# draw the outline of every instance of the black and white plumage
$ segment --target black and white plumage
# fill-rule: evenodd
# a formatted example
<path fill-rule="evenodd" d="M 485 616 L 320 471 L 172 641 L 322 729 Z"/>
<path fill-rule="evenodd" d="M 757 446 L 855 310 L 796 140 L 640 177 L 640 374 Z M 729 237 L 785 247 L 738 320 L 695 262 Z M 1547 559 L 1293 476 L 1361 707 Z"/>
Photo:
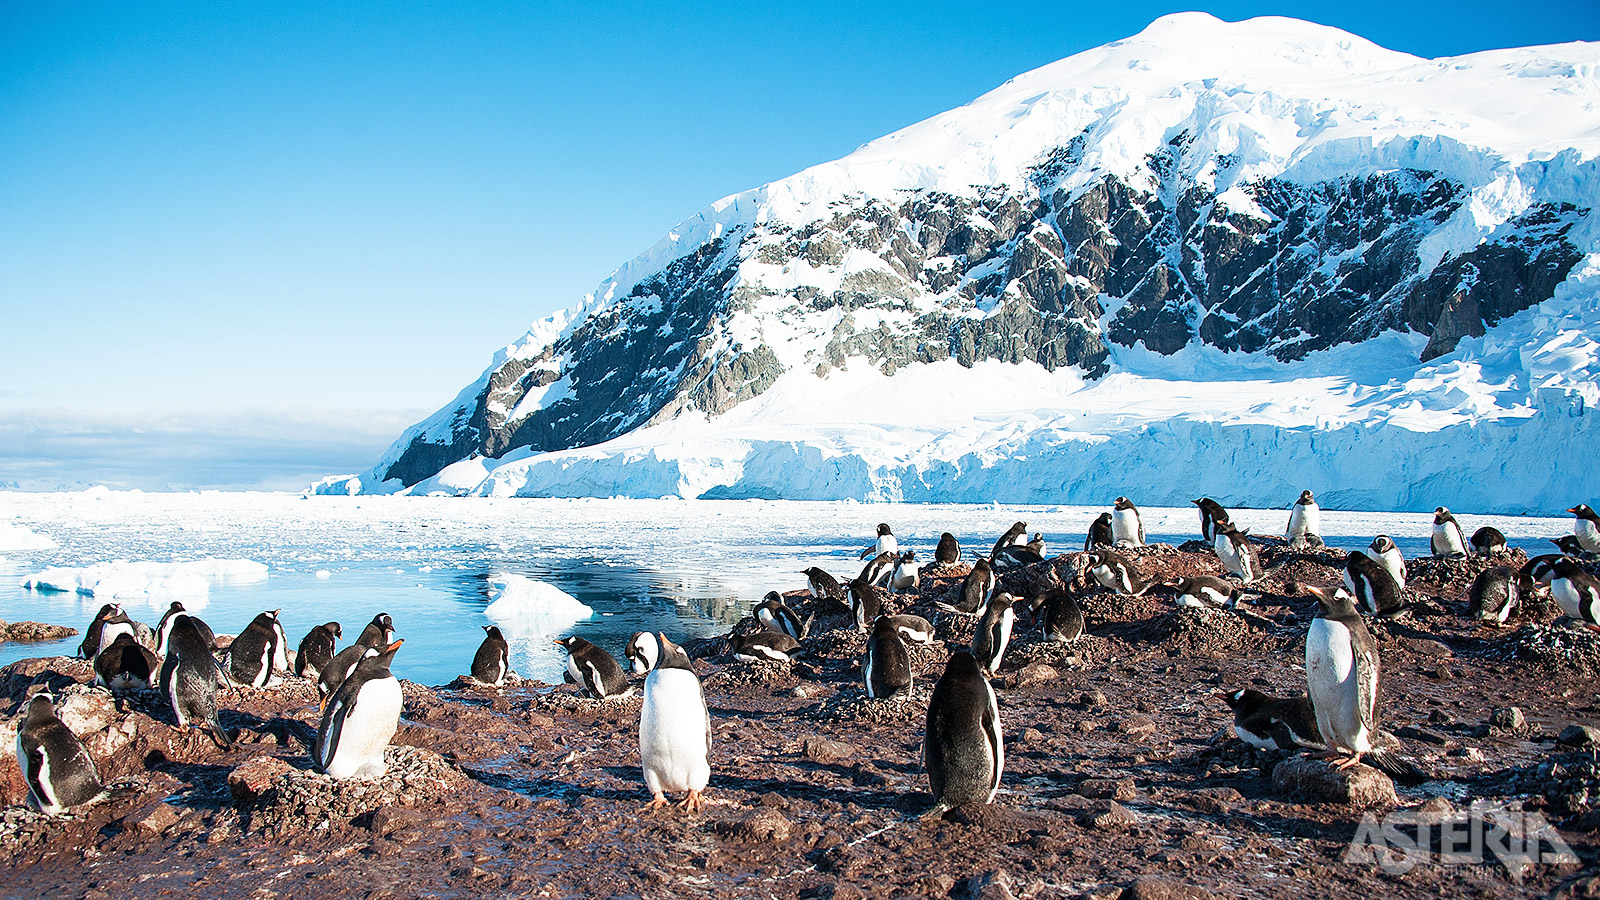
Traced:
<path fill-rule="evenodd" d="M 1003 548 L 1015 545 L 1024 545 L 1028 542 L 1026 537 L 1027 527 L 1026 522 L 1017 521 L 998 538 L 991 551 L 990 556 L 991 560 L 995 558 Z"/>
<path fill-rule="evenodd" d="M 1550 539 L 1551 543 L 1555 544 L 1561 551 L 1562 554 L 1575 557 L 1579 556 L 1584 552 L 1580 543 L 1576 535 L 1565 535 L 1558 538 Z"/>
<path fill-rule="evenodd" d="M 390 667 L 403 641 L 396 641 L 361 659 L 324 706 L 312 754 L 314 768 L 336 779 L 378 779 L 386 772 L 384 752 L 397 729 L 403 704 L 402 690 Z"/>
<path fill-rule="evenodd" d="M 915 551 L 907 550 L 901 554 L 890 578 L 889 587 L 893 590 L 898 592 L 918 589 L 920 581 L 920 566 L 916 557 Z"/>
<path fill-rule="evenodd" d="M 1351 551 L 1347 556 L 1343 575 L 1345 587 L 1360 610 L 1368 614 L 1387 618 L 1399 614 L 1404 608 L 1404 597 L 1388 569 L 1368 555 L 1359 551 Z"/>
<path fill-rule="evenodd" d="M 1507 552 L 1508 548 L 1507 540 L 1502 532 L 1491 526 L 1483 526 L 1476 530 L 1470 538 L 1470 544 L 1473 555 L 1481 557 L 1489 557 Z"/>
<path fill-rule="evenodd" d="M 1239 589 L 1238 583 L 1217 576 L 1201 575 L 1166 580 L 1163 584 L 1175 590 L 1175 604 L 1180 607 L 1207 608 L 1236 608 Z"/>
<path fill-rule="evenodd" d="M 803 652 L 801 646 L 795 638 L 781 632 L 769 631 L 763 631 L 747 634 L 729 636 L 728 641 L 730 654 L 741 661 L 750 662 L 773 661 L 786 663 L 792 661 Z"/>
<path fill-rule="evenodd" d="M 278 618 L 279 609 L 258 614 L 237 637 L 229 649 L 229 673 L 236 683 L 261 688 L 278 682 L 278 673 L 288 671 L 287 640 Z"/>
<path fill-rule="evenodd" d="M 872 585 L 880 587 L 887 586 L 898 561 L 898 554 L 884 553 L 876 556 L 862 569 L 858 579 Z"/>
<path fill-rule="evenodd" d="M 1596 630 L 1600 630 L 1600 580 L 1583 569 L 1572 559 L 1564 557 L 1553 563 L 1540 579 L 1548 584 L 1551 596 L 1558 602 L 1564 614 L 1587 625 Z"/>
<path fill-rule="evenodd" d="M 1518 608 L 1523 598 L 1531 593 L 1533 585 L 1532 578 L 1506 566 L 1495 566 L 1478 573 L 1469 590 L 1468 616 L 1481 624 L 1498 627 L 1504 625 Z"/>
<path fill-rule="evenodd" d="M 1042 558 L 1046 555 L 1046 543 L 1041 532 L 1035 532 L 1031 540 L 1029 540 L 1025 546 L 1028 550 Z"/>
<path fill-rule="evenodd" d="M 1145 542 L 1145 530 L 1137 507 L 1126 497 L 1118 497 L 1115 502 L 1111 520 L 1112 544 L 1118 546 L 1142 546 Z"/>
<path fill-rule="evenodd" d="M 509 645 L 500 629 L 493 625 L 482 626 L 485 632 L 485 637 L 475 652 L 470 671 L 471 676 L 480 683 L 492 686 L 501 686 L 510 672 L 509 661 Z"/>
<path fill-rule="evenodd" d="M 898 630 L 888 617 L 879 617 L 874 623 L 862 660 L 862 674 L 866 697 L 873 699 L 894 699 L 910 692 L 914 679 L 908 649 Z"/>
<path fill-rule="evenodd" d="M 163 615 L 155 631 L 156 641 L 155 653 L 159 657 L 165 658 L 167 654 L 171 628 L 176 617 L 185 614 L 186 610 L 181 601 L 171 601 L 169 608 Z"/>
<path fill-rule="evenodd" d="M 1557 562 L 1565 558 L 1564 554 L 1544 554 L 1531 557 L 1519 568 L 1519 574 L 1542 584 L 1548 584 L 1553 573 L 1554 567 Z"/>
<path fill-rule="evenodd" d="M 160 688 L 171 708 L 179 728 L 199 728 L 207 732 L 218 745 L 226 750 L 233 743 L 220 723 L 217 696 L 218 689 L 227 676 L 212 651 L 212 641 L 209 628 L 203 629 L 199 619 L 186 614 L 180 614 L 174 618 L 170 631 L 169 652 L 163 663 L 159 678 Z"/>
<path fill-rule="evenodd" d="M 967 804 L 992 802 L 1001 781 L 1004 767 L 1004 744 L 996 697 L 976 658 L 966 651 L 958 651 L 950 657 L 929 701 L 924 734 L 923 759 L 936 805 L 930 815 Z"/>
<path fill-rule="evenodd" d="M 118 604 L 109 603 L 102 606 L 86 630 L 78 651 L 79 659 L 94 660 L 102 647 L 109 646 L 119 634 L 125 633 L 137 639 L 136 624 L 124 613 Z"/>
<path fill-rule="evenodd" d="M 845 591 L 835 577 L 818 567 L 811 567 L 800 572 L 808 577 L 808 589 L 812 597 L 819 600 L 842 600 L 845 595 Z"/>
<path fill-rule="evenodd" d="M 1201 534 L 1203 539 L 1208 542 L 1214 541 L 1216 534 L 1216 526 L 1220 523 L 1229 523 L 1230 519 L 1226 510 L 1214 500 L 1208 497 L 1204 497 L 1191 501 L 1198 507 Z"/>
<path fill-rule="evenodd" d="M 60 719 L 55 709 L 52 696 L 41 692 L 29 700 L 26 714 L 18 728 L 15 749 L 20 770 L 27 785 L 29 806 L 47 815 L 55 815 L 98 798 L 104 790 L 96 765 L 82 743 Z"/>
<path fill-rule="evenodd" d="M 1083 547 L 1084 551 L 1090 551 L 1100 547 L 1111 547 L 1114 543 L 1112 528 L 1112 514 L 1108 512 L 1101 514 L 1090 524 Z"/>
<path fill-rule="evenodd" d="M 1435 511 L 1431 537 L 1431 545 L 1432 553 L 1435 557 L 1466 556 L 1468 552 L 1463 530 L 1447 508 L 1440 505 Z"/>
<path fill-rule="evenodd" d="M 337 640 L 342 637 L 342 628 L 339 622 L 333 621 L 312 627 L 302 639 L 297 649 L 294 666 L 294 675 L 314 679 L 318 678 L 323 668 L 331 663 L 337 652 Z"/>
<path fill-rule="evenodd" d="M 650 632 L 635 632 L 630 638 L 625 649 L 625 655 L 634 674 L 645 675 L 655 668 L 661 655 L 661 646 L 656 635 Z"/>
<path fill-rule="evenodd" d="M 959 542 L 950 532 L 943 532 L 935 549 L 935 563 L 943 565 L 953 564 L 959 561 L 961 552 Z"/>
<path fill-rule="evenodd" d="M 1575 516 L 1573 535 L 1582 551 L 1592 554 L 1600 552 L 1600 517 L 1588 504 L 1579 504 L 1566 510 Z"/>
<path fill-rule="evenodd" d="M 1214 551 L 1226 570 L 1246 584 L 1252 583 L 1260 578 L 1263 574 L 1258 550 L 1245 534 L 1226 520 L 1214 524 L 1215 537 L 1213 541 Z"/>
<path fill-rule="evenodd" d="M 115 692 L 148 689 L 157 683 L 161 664 L 153 652 L 138 642 L 131 634 L 120 633 L 110 645 L 103 647 L 93 660 L 97 683 Z"/>
<path fill-rule="evenodd" d="M 1088 571 L 1098 584 L 1113 591 L 1134 596 L 1142 595 L 1151 585 L 1133 560 L 1113 550 L 1100 550 L 1087 553 Z"/>
<path fill-rule="evenodd" d="M 875 542 L 860 554 L 859 559 L 865 560 L 870 556 L 877 556 L 885 553 L 894 554 L 898 553 L 898 542 L 887 523 L 880 523 L 876 530 L 877 536 Z"/>
<path fill-rule="evenodd" d="M 997 585 L 998 581 L 994 571 L 988 560 L 979 558 L 965 578 L 956 604 L 939 603 L 941 608 L 951 611 L 971 614 L 979 612 L 987 604 Z"/>
<path fill-rule="evenodd" d="M 1340 587 L 1330 592 L 1311 587 L 1320 607 L 1308 630 L 1305 655 L 1308 692 L 1315 712 L 1318 729 L 1339 769 L 1355 765 L 1371 750 L 1379 728 L 1379 696 L 1380 662 L 1376 642 L 1355 607 L 1353 599 Z"/>
<path fill-rule="evenodd" d="M 1006 572 L 1042 563 L 1042 556 L 1025 544 L 1013 544 L 1002 548 L 993 558 L 992 566 L 995 570 Z"/>
<path fill-rule="evenodd" d="M 1292 752 L 1303 749 L 1320 750 L 1326 749 L 1317 725 L 1316 715 L 1310 697 L 1303 695 L 1285 698 L 1275 697 L 1253 689 L 1243 689 L 1219 694 L 1234 712 L 1234 732 L 1242 740 L 1254 748 Z"/>
<path fill-rule="evenodd" d="M 1380 534 L 1375 537 L 1366 550 L 1360 551 L 1365 553 L 1387 569 L 1399 589 L 1404 589 L 1406 585 L 1407 572 L 1404 558 L 1394 541 L 1387 534 Z"/>
<path fill-rule="evenodd" d="M 1041 623 L 1045 639 L 1057 643 L 1074 643 L 1082 637 L 1085 631 L 1085 619 L 1080 605 L 1067 587 L 1058 583 L 1039 594 L 1035 599 L 1033 606 L 1035 621 Z"/>
<path fill-rule="evenodd" d="M 552 640 L 555 644 L 561 646 L 568 651 L 567 671 L 574 683 L 578 685 L 592 697 L 603 700 L 624 697 L 630 694 L 632 689 L 621 666 L 611 654 L 589 641 L 575 635 Z"/>
<path fill-rule="evenodd" d="M 1009 643 L 1015 622 L 1015 606 L 1019 599 L 1008 593 L 998 592 L 989 602 L 975 629 L 971 649 L 973 655 L 986 673 L 992 675 L 998 671 Z"/>
<path fill-rule="evenodd" d="M 331 697 L 341 683 L 356 667 L 362 659 L 377 652 L 391 643 L 394 631 L 393 620 L 388 613 L 378 613 L 364 628 L 354 643 L 337 653 L 319 673 L 317 680 L 319 694 L 324 697 Z"/>
<path fill-rule="evenodd" d="M 662 634 L 657 634 L 658 660 L 646 677 L 640 723 L 640 756 L 645 783 L 652 796 L 649 809 L 667 806 L 666 791 L 686 791 L 683 808 L 694 813 L 704 804 L 703 793 L 709 780 L 710 721 L 699 680 L 686 653 Z"/>
<path fill-rule="evenodd" d="M 898 614 L 898 615 L 880 617 L 897 631 L 906 645 L 932 646 L 935 642 L 935 629 L 925 618 L 910 614 Z"/>
<path fill-rule="evenodd" d="M 859 578 L 849 584 L 849 601 L 857 630 L 867 631 L 880 612 L 883 606 L 883 600 L 878 588 Z"/>
<path fill-rule="evenodd" d="M 1286 531 L 1286 540 L 1290 549 L 1315 549 L 1324 545 L 1320 535 L 1320 507 L 1315 500 L 1313 492 L 1308 489 L 1304 490 L 1292 508 Z"/>
<path fill-rule="evenodd" d="M 762 603 L 757 605 L 753 611 L 757 621 L 766 630 L 785 634 L 797 640 L 804 637 L 808 629 L 807 623 L 802 621 L 797 613 L 783 602 L 782 597 L 775 590 L 765 596 Z"/>

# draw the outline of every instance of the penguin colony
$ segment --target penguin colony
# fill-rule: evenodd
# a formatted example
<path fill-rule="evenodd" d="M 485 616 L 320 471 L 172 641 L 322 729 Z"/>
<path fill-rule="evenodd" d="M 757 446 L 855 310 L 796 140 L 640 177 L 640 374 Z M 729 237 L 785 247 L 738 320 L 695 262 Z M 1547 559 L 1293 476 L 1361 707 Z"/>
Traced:
<path fill-rule="evenodd" d="M 1123 497 L 1090 525 L 1084 552 L 1059 556 L 1027 595 L 1018 595 L 1004 573 L 1044 562 L 1044 536 L 1017 521 L 974 561 L 951 602 L 940 602 L 938 615 L 972 622 L 971 646 L 953 651 L 926 699 L 921 760 L 937 813 L 967 804 L 992 802 L 1003 781 L 1005 753 L 1000 704 L 993 686 L 1016 630 L 1038 630 L 1047 641 L 1071 645 L 1088 630 L 1080 598 L 1095 588 L 1126 597 L 1167 590 L 1174 604 L 1222 616 L 1242 607 L 1263 572 L 1258 547 L 1211 497 L 1196 500 L 1201 538 L 1228 574 L 1159 579 L 1128 551 L 1147 545 L 1145 527 L 1132 500 Z M 334 778 L 378 779 L 385 772 L 384 753 L 399 724 L 403 696 L 390 667 L 402 645 L 387 614 L 376 615 L 353 644 L 339 652 L 340 623 L 317 625 L 301 640 L 292 660 L 277 610 L 260 613 L 223 651 L 207 624 L 174 602 L 149 637 L 155 649 L 140 642 L 140 628 L 114 603 L 98 610 L 78 651 L 93 663 L 97 683 L 114 694 L 159 690 L 179 727 L 198 728 L 224 749 L 233 745 L 219 712 L 228 689 L 271 687 L 290 674 L 314 680 L 324 698 L 311 755 L 314 768 Z M 1277 698 L 1247 687 L 1217 694 L 1234 713 L 1234 733 L 1253 748 L 1314 752 L 1342 770 L 1368 762 L 1398 778 L 1425 779 L 1425 773 L 1379 746 L 1383 673 L 1380 650 L 1368 622 L 1405 614 L 1406 563 L 1392 539 L 1381 534 L 1346 557 L 1340 584 L 1303 586 L 1316 609 L 1305 634 L 1305 695 Z M 917 557 L 884 523 L 860 557 L 867 567 L 844 583 L 818 566 L 805 569 L 804 592 L 821 607 L 834 604 L 852 629 L 868 635 L 860 662 L 861 696 L 873 702 L 918 702 L 913 649 L 937 644 L 938 623 L 907 613 L 891 614 L 890 595 L 920 589 Z M 641 774 L 653 809 L 668 805 L 667 793 L 683 794 L 682 808 L 694 813 L 705 805 L 712 771 L 712 722 L 691 654 L 663 634 L 637 633 L 623 655 L 634 675 L 644 675 L 638 732 Z M 1486 627 L 1500 627 L 1541 591 L 1557 603 L 1571 627 L 1600 631 L 1600 581 L 1579 563 L 1600 553 L 1600 521 L 1588 505 L 1577 505 L 1573 535 L 1554 542 L 1562 552 L 1537 556 L 1520 568 L 1497 564 L 1481 571 L 1471 586 L 1469 616 Z M 49 693 L 33 693 L 18 728 L 16 755 L 32 807 L 52 815 L 95 800 L 105 792 L 94 761 L 57 714 Z M 803 618 L 774 590 L 752 612 L 754 628 L 726 636 L 726 655 L 746 663 L 788 665 L 804 658 L 819 612 Z M 568 654 L 567 679 L 589 697 L 606 702 L 627 699 L 637 690 L 615 656 L 579 636 L 555 639 Z M 1430 542 L 1434 557 L 1496 557 L 1509 553 L 1505 534 L 1485 525 L 1470 538 L 1447 508 L 1437 508 Z M 497 627 L 485 626 L 485 638 L 470 663 L 473 680 L 497 688 L 511 678 L 508 643 Z M 1320 549 L 1320 511 L 1309 489 L 1293 505 L 1282 543 L 1290 550 Z M 938 568 L 959 565 L 959 543 L 945 531 L 933 555 Z M 1082 577 L 1063 582 L 1060 573 L 1077 567 Z"/>

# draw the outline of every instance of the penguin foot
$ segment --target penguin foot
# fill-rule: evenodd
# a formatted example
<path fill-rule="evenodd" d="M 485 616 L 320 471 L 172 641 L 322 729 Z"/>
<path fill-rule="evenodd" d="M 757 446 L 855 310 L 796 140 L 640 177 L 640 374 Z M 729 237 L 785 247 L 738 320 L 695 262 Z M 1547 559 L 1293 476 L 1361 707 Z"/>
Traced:
<path fill-rule="evenodd" d="M 653 811 L 668 807 L 670 803 L 663 794 L 658 792 L 653 797 L 643 808 L 646 811 Z"/>
<path fill-rule="evenodd" d="M 703 792 L 694 790 L 690 790 L 681 805 L 684 810 L 691 813 L 699 813 L 703 808 L 706 802 Z"/>
<path fill-rule="evenodd" d="M 1340 771 L 1344 771 L 1361 764 L 1362 753 L 1358 752 L 1338 762 L 1334 763 L 1334 768 Z"/>

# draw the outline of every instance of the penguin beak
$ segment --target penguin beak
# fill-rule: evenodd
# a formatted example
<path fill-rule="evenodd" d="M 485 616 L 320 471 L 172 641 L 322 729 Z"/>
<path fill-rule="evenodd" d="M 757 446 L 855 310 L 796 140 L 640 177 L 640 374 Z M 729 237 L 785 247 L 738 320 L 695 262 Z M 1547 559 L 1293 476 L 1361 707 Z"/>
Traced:
<path fill-rule="evenodd" d="M 1566 510 L 1569 514 L 1578 515 L 1578 507 L 1574 507 Z"/>
<path fill-rule="evenodd" d="M 404 639 L 399 639 L 386 647 L 383 652 L 387 654 L 393 653 L 399 649 L 404 642 Z"/>
<path fill-rule="evenodd" d="M 558 646 L 564 646 L 562 639 L 553 639 L 552 643 Z"/>

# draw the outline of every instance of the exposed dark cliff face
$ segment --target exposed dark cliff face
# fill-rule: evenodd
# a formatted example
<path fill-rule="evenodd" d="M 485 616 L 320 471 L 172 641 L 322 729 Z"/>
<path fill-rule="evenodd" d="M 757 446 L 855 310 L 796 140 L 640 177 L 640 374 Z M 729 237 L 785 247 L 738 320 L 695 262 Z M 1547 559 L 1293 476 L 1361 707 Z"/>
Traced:
<path fill-rule="evenodd" d="M 1185 145 L 1182 136 L 1146 161 L 1154 183 L 1148 190 L 1109 176 L 1072 196 L 1054 187 L 1077 164 L 1075 141 L 1035 170 L 1029 190 L 988 188 L 970 197 L 915 192 L 892 200 L 856 197 L 835 202 L 833 216 L 797 226 L 774 223 L 737 228 L 685 255 L 532 359 L 511 359 L 494 371 L 470 409 L 456 410 L 449 440 L 419 435 L 385 474 L 409 486 L 473 452 L 494 457 L 521 446 L 543 451 L 596 444 L 689 408 L 715 415 L 766 390 L 784 370 L 773 348 L 730 338 L 729 322 L 739 315 L 833 324 L 809 358 L 816 374 L 862 361 L 889 373 L 913 363 L 953 359 L 968 367 L 985 359 L 1080 367 L 1092 378 L 1107 372 L 1108 343 L 1170 354 L 1198 340 L 1225 351 L 1264 352 L 1284 361 L 1395 329 L 1431 336 L 1423 360 L 1450 352 L 1461 339 L 1548 298 L 1582 255 L 1566 236 L 1585 209 L 1545 204 L 1533 207 L 1472 248 L 1423 270 L 1419 248 L 1469 200 L 1464 187 L 1434 173 L 1404 170 L 1308 185 L 1268 179 L 1243 188 L 1256 209 L 1232 209 L 1210 190 L 1172 174 Z M 829 289 L 808 285 L 777 291 L 761 284 L 763 267 L 803 266 L 827 271 L 865 253 L 882 267 L 855 265 Z M 535 410 L 512 416 L 529 392 L 543 390 Z"/>

